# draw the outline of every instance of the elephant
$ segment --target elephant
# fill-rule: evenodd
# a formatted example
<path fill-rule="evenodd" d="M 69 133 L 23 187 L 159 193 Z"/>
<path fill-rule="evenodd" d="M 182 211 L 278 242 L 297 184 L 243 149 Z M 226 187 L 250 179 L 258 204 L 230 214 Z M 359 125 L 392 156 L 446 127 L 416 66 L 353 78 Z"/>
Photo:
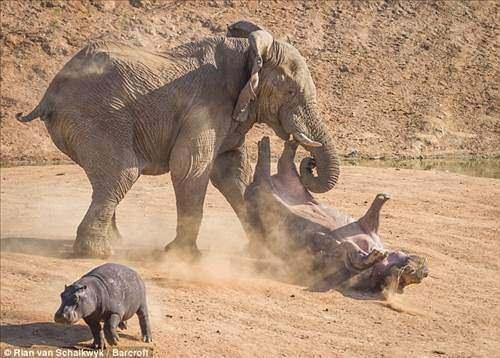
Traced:
<path fill-rule="evenodd" d="M 292 136 L 312 155 L 303 159 L 301 167 L 301 181 L 311 192 L 327 192 L 336 184 L 339 173 L 339 164 L 332 137 L 318 111 L 315 86 L 305 60 L 295 47 L 273 37 L 268 31 L 248 21 L 240 21 L 229 26 L 226 36 L 213 37 L 181 45 L 161 54 L 157 54 L 115 42 L 93 41 L 77 53 L 53 79 L 38 105 L 27 116 L 19 113 L 15 116 L 21 123 L 40 118 L 44 123 L 55 146 L 85 170 L 92 188 L 91 204 L 78 228 L 73 250 L 80 257 L 108 257 L 113 254 L 112 243 L 121 236 L 116 224 L 116 207 L 141 175 L 159 175 L 170 172 L 176 198 L 177 222 L 175 239 L 165 247 L 165 251 L 182 253 L 187 258 L 197 258 L 200 254 L 196 242 L 202 220 L 204 199 L 209 181 L 222 193 L 237 215 L 247 235 L 252 232 L 243 198 L 245 189 L 251 180 L 251 167 L 245 144 L 245 135 L 255 123 L 266 123 L 280 139 L 287 140 Z M 310 161 L 316 162 L 316 174 L 311 170 Z"/>

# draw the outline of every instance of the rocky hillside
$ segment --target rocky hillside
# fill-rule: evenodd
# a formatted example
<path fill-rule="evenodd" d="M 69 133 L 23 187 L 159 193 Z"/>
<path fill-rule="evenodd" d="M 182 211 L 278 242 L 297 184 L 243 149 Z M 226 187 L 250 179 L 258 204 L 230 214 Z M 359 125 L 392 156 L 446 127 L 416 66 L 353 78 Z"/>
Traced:
<path fill-rule="evenodd" d="M 439 156 L 450 155 L 500 155 L 499 87 L 500 79 L 499 41 L 500 3 L 493 1 L 319 1 L 191 1 L 67 1 L 44 0 L 40 1 L 2 1 L 1 66 L 1 151 L 3 164 L 65 160 L 52 143 L 42 123 L 37 121 L 25 126 L 15 122 L 15 112 L 31 110 L 39 100 L 52 78 L 68 59 L 91 39 L 101 38 L 119 40 L 154 51 L 161 52 L 184 42 L 224 34 L 227 24 L 242 19 L 248 19 L 266 26 L 274 35 L 295 45 L 307 59 L 317 86 L 322 111 L 335 137 L 340 153 L 369 157 Z M 252 143 L 269 129 L 263 127 L 253 128 L 249 138 Z"/>

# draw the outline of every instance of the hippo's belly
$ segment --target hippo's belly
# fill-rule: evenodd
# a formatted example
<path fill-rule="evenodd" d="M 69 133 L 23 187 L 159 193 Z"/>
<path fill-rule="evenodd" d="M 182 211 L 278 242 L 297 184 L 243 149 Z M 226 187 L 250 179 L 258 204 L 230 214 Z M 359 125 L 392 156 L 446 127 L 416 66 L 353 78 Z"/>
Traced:
<path fill-rule="evenodd" d="M 319 226 L 329 231 L 333 231 L 354 221 L 353 219 L 338 212 L 337 210 L 312 203 L 305 203 L 307 204 L 302 204 L 290 206 L 290 210 L 298 220 L 302 220 L 315 226 Z"/>

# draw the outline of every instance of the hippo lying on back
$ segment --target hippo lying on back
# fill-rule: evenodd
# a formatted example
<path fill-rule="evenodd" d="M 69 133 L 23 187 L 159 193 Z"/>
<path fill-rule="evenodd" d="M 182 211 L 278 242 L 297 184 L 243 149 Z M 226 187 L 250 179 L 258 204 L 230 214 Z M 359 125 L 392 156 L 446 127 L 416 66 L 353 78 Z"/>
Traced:
<path fill-rule="evenodd" d="M 380 208 L 390 197 L 385 194 L 378 194 L 364 216 L 357 220 L 334 209 L 326 207 L 317 202 L 302 184 L 294 163 L 297 142 L 287 142 L 278 163 L 278 174 L 271 176 L 270 168 L 270 149 L 269 138 L 265 137 L 259 143 L 258 159 L 252 184 L 246 190 L 245 199 L 256 232 L 252 237 L 252 247 L 263 246 L 276 256 L 280 258 L 295 272 L 316 280 L 315 284 L 326 283 L 331 287 L 347 286 L 351 288 L 380 290 L 389 285 L 401 293 L 405 286 L 414 283 L 419 283 L 428 273 L 425 259 L 399 251 L 386 251 L 378 234 Z M 304 162 L 310 171 L 314 168 L 314 161 Z"/>

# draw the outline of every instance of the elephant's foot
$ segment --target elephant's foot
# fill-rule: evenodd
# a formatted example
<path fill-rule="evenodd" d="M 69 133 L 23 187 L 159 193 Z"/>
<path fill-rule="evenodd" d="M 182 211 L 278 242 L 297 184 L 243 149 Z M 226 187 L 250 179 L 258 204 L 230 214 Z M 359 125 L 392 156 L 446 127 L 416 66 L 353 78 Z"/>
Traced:
<path fill-rule="evenodd" d="M 169 255 L 172 255 L 186 261 L 191 262 L 195 262 L 201 258 L 201 253 L 196 244 L 196 242 L 191 242 L 187 243 L 181 240 L 175 239 L 166 246 L 164 251 Z"/>
<path fill-rule="evenodd" d="M 113 253 L 110 243 L 106 238 L 96 237 L 88 237 L 90 236 L 82 237 L 79 236 L 75 241 L 73 247 L 74 253 L 78 256 L 83 257 L 102 258 L 106 258 L 110 257 Z"/>

